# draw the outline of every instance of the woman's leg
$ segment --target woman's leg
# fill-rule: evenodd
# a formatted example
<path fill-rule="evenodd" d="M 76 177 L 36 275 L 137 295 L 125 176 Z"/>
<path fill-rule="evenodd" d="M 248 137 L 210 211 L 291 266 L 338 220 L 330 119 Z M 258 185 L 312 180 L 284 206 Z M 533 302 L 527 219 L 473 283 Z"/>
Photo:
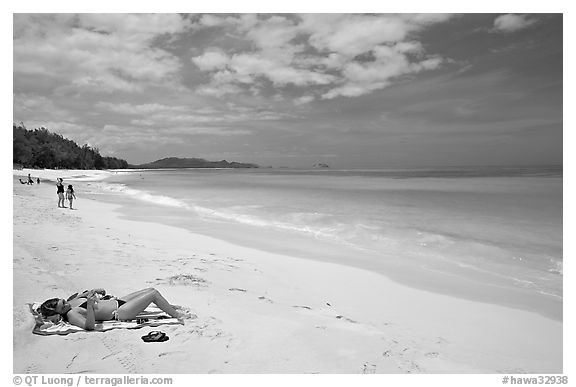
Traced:
<path fill-rule="evenodd" d="M 168 301 L 155 289 L 151 289 L 151 291 L 144 292 L 141 294 L 132 298 L 124 304 L 118 308 L 118 316 L 120 320 L 127 320 L 135 318 L 138 314 L 144 310 L 152 303 L 153 303 L 172 317 L 178 318 L 180 315 Z"/>
<path fill-rule="evenodd" d="M 154 291 L 156 289 L 152 288 L 145 288 L 129 294 L 125 296 L 118 298 L 124 301 L 128 301 L 141 295 L 144 293 L 150 293 Z"/>

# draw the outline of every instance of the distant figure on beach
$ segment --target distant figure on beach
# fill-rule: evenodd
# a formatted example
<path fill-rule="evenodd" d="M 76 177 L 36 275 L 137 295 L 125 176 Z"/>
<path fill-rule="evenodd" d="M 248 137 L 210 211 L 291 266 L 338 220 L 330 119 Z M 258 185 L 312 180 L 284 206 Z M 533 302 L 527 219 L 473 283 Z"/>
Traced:
<path fill-rule="evenodd" d="M 40 178 L 37 178 L 37 184 L 40 184 Z"/>
<path fill-rule="evenodd" d="M 183 317 L 160 293 L 159 291 L 153 288 L 147 288 L 129 294 L 119 298 L 107 296 L 105 289 L 94 289 L 72 296 L 67 300 L 60 298 L 53 298 L 45 301 L 37 310 L 45 317 L 49 317 L 59 315 L 66 321 L 81 328 L 88 330 L 93 330 L 95 325 L 95 321 L 111 321 L 132 320 L 152 303 L 172 317 L 177 318 Z"/>
<path fill-rule="evenodd" d="M 56 182 L 57 190 L 57 194 L 59 199 L 58 203 L 58 207 L 61 208 L 66 208 L 65 203 L 64 190 L 63 179 L 61 178 L 57 178 L 57 184 Z"/>
<path fill-rule="evenodd" d="M 28 182 L 24 181 L 23 182 L 21 178 L 19 178 L 20 183 L 23 184 L 28 184 Z"/>
<path fill-rule="evenodd" d="M 73 186 L 69 184 L 66 192 L 66 196 L 70 204 L 70 205 L 69 209 L 73 209 L 72 205 L 73 203 L 73 199 L 76 199 L 74 192 Z"/>
<path fill-rule="evenodd" d="M 34 184 L 34 183 L 33 179 L 32 179 L 30 174 L 28 174 L 28 184 Z"/>

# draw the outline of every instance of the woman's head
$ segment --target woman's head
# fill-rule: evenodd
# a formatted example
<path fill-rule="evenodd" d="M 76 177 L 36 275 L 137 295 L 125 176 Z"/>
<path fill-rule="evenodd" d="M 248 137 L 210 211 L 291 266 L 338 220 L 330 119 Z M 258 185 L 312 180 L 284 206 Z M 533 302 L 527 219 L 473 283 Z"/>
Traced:
<path fill-rule="evenodd" d="M 69 304 L 64 299 L 58 298 L 54 298 L 47 300 L 39 306 L 39 310 L 45 318 L 54 315 L 65 315 L 71 308 Z"/>
<path fill-rule="evenodd" d="M 68 185 L 68 189 L 72 190 L 73 188 L 73 186 L 72 185 Z"/>

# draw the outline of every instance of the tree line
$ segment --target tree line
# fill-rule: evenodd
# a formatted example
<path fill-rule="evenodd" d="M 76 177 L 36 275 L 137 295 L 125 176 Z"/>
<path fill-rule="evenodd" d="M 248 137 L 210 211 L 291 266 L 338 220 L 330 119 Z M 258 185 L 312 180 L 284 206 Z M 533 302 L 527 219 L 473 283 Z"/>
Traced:
<path fill-rule="evenodd" d="M 128 162 L 124 160 L 113 157 L 105 157 L 101 156 L 98 149 L 90 147 L 86 144 L 80 146 L 73 141 L 65 138 L 61 134 L 52 133 L 45 128 L 41 128 L 30 130 L 26 129 L 23 123 L 17 124 L 13 124 L 13 162 L 27 168 L 72 169 L 124 169 L 129 167 Z"/>

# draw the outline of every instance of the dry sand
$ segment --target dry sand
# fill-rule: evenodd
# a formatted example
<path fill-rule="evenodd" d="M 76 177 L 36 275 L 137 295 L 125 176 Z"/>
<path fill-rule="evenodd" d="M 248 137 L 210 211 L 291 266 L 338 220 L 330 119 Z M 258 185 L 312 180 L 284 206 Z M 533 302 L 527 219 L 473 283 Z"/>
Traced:
<path fill-rule="evenodd" d="M 54 181 L 45 181 L 39 185 L 21 185 L 16 178 L 27 175 L 28 171 L 14 171 L 13 202 L 13 332 L 14 338 L 13 373 L 119 373 L 124 374 L 195 373 L 352 373 L 562 373 L 562 323 L 530 312 L 417 290 L 394 282 L 379 274 L 346 266 L 275 254 L 239 246 L 165 225 L 125 220 L 116 213 L 116 205 L 82 198 L 82 183 L 74 183 L 77 193 L 76 210 L 58 209 Z M 45 337 L 32 334 L 33 320 L 26 303 L 54 297 L 65 297 L 76 291 L 103 286 L 110 293 L 120 296 L 145 287 L 155 287 L 171 302 L 188 308 L 198 316 L 182 325 L 160 327 L 171 339 L 163 343 L 145 343 L 139 338 L 155 328 L 80 333 Z M 34 171 L 32 175 L 50 179 L 56 176 L 53 171 Z"/>

